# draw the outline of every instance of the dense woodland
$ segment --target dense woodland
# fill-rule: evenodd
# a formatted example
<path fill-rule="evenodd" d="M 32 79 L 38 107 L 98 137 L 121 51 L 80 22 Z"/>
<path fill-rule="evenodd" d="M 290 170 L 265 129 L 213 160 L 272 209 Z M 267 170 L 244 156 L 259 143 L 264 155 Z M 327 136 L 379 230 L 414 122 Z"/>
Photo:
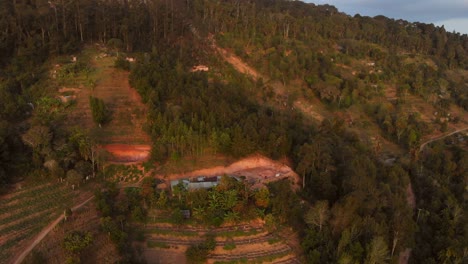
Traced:
<path fill-rule="evenodd" d="M 81 130 L 63 127 L 62 105 L 49 95 L 57 88 L 47 79 L 50 59 L 63 54 L 78 53 L 85 44 L 99 42 L 119 51 L 137 54 L 137 63 L 131 67 L 130 81 L 149 107 L 147 130 L 153 140 L 152 159 L 158 162 L 212 152 L 238 157 L 258 152 L 273 158 L 289 157 L 304 181 L 304 189 L 293 198 L 286 197 L 282 186 L 270 186 L 271 198 L 266 213 L 291 225 L 300 232 L 304 253 L 309 263 L 394 263 L 405 248 L 414 249 L 409 263 L 462 263 L 467 261 L 466 190 L 468 162 L 466 150 L 444 143 L 436 144 L 409 162 L 384 165 L 370 148 L 361 142 L 357 135 L 347 130 L 341 118 L 325 120 L 320 124 L 314 124 L 295 111 L 285 111 L 260 102 L 254 96 L 264 86 L 262 81 L 255 82 L 243 75 L 223 67 L 209 47 L 211 36 L 221 46 L 230 49 L 265 75 L 284 84 L 300 79 L 326 104 L 335 110 L 361 104 L 390 139 L 409 152 L 417 147 L 427 127 L 415 113 L 405 114 L 399 104 L 386 104 L 373 100 L 389 83 L 398 86 L 399 100 L 407 93 L 421 97 L 442 111 L 452 103 L 468 110 L 468 91 L 464 72 L 468 67 L 468 36 L 447 32 L 441 27 L 380 17 L 347 16 L 332 6 L 317 6 L 296 1 L 266 0 L 245 1 L 177 0 L 122 1 L 90 0 L 13 0 L 0 2 L 0 185 L 5 186 L 16 177 L 44 167 L 50 174 L 60 178 L 79 179 L 98 168 L 99 160 L 95 160 L 93 142 Z M 124 248 L 126 237 L 111 216 L 128 214 L 140 217 L 131 205 L 124 208 L 102 202 L 103 229 L 116 231 L 112 240 Z M 357 60 L 371 61 L 377 65 L 374 71 L 358 68 L 357 75 L 347 76 L 337 64 L 353 66 Z M 212 62 L 222 68 L 215 74 L 189 72 L 194 63 Z M 417 203 L 414 211 L 407 202 L 407 188 L 410 181 L 415 189 Z M 101 201 L 110 201 L 116 194 L 110 190 L 97 196 Z M 301 198 L 309 209 L 299 211 L 295 205 Z M 102 116 L 95 116 L 96 123 L 105 123 Z M 140 194 L 126 193 L 132 199 Z M 206 197 L 212 193 L 192 194 Z M 95 101 L 96 108 L 105 108 Z"/>

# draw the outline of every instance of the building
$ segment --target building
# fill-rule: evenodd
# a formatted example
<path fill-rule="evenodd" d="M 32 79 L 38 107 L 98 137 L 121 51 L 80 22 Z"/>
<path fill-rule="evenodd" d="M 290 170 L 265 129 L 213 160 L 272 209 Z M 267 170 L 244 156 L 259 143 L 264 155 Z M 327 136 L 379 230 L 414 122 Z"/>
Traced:
<path fill-rule="evenodd" d="M 176 180 L 172 180 L 171 183 L 171 189 L 172 191 L 174 187 L 180 183 L 182 183 L 187 190 L 208 189 L 215 187 L 220 183 L 222 176 L 214 176 L 210 177 L 204 176 L 199 176 L 195 177 Z M 233 177 L 239 181 L 241 180 L 237 177 L 229 175 L 229 177 Z"/>

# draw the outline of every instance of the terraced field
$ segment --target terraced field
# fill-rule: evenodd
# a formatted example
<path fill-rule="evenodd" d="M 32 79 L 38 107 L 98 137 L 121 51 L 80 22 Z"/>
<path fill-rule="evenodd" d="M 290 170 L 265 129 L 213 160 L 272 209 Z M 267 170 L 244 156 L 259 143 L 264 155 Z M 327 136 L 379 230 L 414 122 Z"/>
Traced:
<path fill-rule="evenodd" d="M 38 233 L 45 226 L 63 212 L 64 209 L 71 206 L 73 202 L 74 192 L 67 188 L 65 184 L 36 183 L 0 198 L 0 260 L 4 263 L 8 263 L 16 253 L 24 247 L 28 240 Z"/>
<path fill-rule="evenodd" d="M 168 224 L 157 223 L 148 225 L 144 228 L 146 235 L 146 244 L 145 255 L 149 264 L 157 257 L 161 263 L 169 263 L 176 259 L 181 263 L 185 258 L 185 251 L 189 246 L 201 243 L 205 240 L 205 236 L 208 234 L 215 236 L 216 245 L 215 250 L 211 252 L 208 259 L 208 263 L 300 263 L 293 250 L 284 240 L 277 236 L 268 232 L 264 228 L 261 224 L 245 225 L 241 225 L 213 228 L 185 226 L 175 226 Z"/>
<path fill-rule="evenodd" d="M 76 125 L 89 130 L 94 134 L 100 144 L 145 145 L 149 143 L 149 138 L 143 130 L 143 125 L 146 119 L 146 108 L 136 90 L 129 86 L 129 72 L 115 68 L 114 64 L 116 57 L 107 54 L 105 49 L 94 47 L 88 47 L 79 56 L 78 61 L 82 61 L 86 62 L 88 68 L 80 72 L 73 76 L 67 76 L 66 82 L 58 83 L 62 85 L 59 91 L 63 95 L 67 94 L 73 98 L 75 103 L 69 115 L 69 125 Z M 106 125 L 99 126 L 93 122 L 89 100 L 89 96 L 93 96 L 104 100 L 106 106 L 111 113 L 110 121 Z M 70 62 L 61 68 L 71 67 L 74 63 Z"/>
<path fill-rule="evenodd" d="M 66 262 L 69 255 L 63 248 L 63 242 L 66 235 L 70 232 L 75 230 L 85 232 L 89 232 L 92 234 L 93 238 L 92 246 L 85 250 L 82 255 L 82 259 L 83 263 L 118 263 L 120 260 L 120 256 L 114 244 L 109 242 L 109 238 L 107 233 L 100 232 L 100 218 L 94 202 L 90 202 L 79 209 L 73 212 L 72 216 L 65 222 L 62 222 L 39 243 L 33 252 L 42 256 L 47 264 L 61 264 Z M 30 254 L 25 260 L 26 263 L 32 263 L 33 256 Z"/>

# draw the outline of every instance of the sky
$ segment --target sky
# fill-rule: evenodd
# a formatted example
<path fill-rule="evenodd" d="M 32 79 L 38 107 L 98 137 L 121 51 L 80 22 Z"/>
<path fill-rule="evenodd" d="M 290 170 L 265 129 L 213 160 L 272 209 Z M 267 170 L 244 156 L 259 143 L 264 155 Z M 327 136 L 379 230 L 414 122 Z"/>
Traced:
<path fill-rule="evenodd" d="M 353 16 L 357 14 L 365 16 L 370 16 L 383 15 L 390 18 L 407 20 L 411 22 L 421 22 L 440 26 L 444 25 L 445 31 L 453 31 L 468 35 L 468 0 L 302 0 L 305 2 L 320 4 L 328 4 L 333 5 L 341 11 Z"/>

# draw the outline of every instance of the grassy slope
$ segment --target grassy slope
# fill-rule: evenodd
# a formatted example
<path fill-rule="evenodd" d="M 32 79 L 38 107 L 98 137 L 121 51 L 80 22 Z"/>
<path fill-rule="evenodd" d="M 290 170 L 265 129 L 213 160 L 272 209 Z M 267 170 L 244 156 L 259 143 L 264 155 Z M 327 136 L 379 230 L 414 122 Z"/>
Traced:
<path fill-rule="evenodd" d="M 93 47 L 87 47 L 77 59 L 88 61 L 92 69 L 90 74 L 81 73 L 73 84 L 75 85 L 76 105 L 70 114 L 69 123 L 70 126 L 76 125 L 90 130 L 100 144 L 111 144 L 115 143 L 132 145 L 133 144 L 149 144 L 150 140 L 143 130 L 143 125 L 145 121 L 146 109 L 137 92 L 131 88 L 128 82 L 129 72 L 114 68 L 114 62 L 116 58 L 112 56 L 107 56 L 104 49 Z M 89 102 L 89 95 L 103 99 L 111 114 L 111 121 L 100 128 L 93 122 Z M 95 87 L 82 80 L 85 79 L 94 81 Z"/>

